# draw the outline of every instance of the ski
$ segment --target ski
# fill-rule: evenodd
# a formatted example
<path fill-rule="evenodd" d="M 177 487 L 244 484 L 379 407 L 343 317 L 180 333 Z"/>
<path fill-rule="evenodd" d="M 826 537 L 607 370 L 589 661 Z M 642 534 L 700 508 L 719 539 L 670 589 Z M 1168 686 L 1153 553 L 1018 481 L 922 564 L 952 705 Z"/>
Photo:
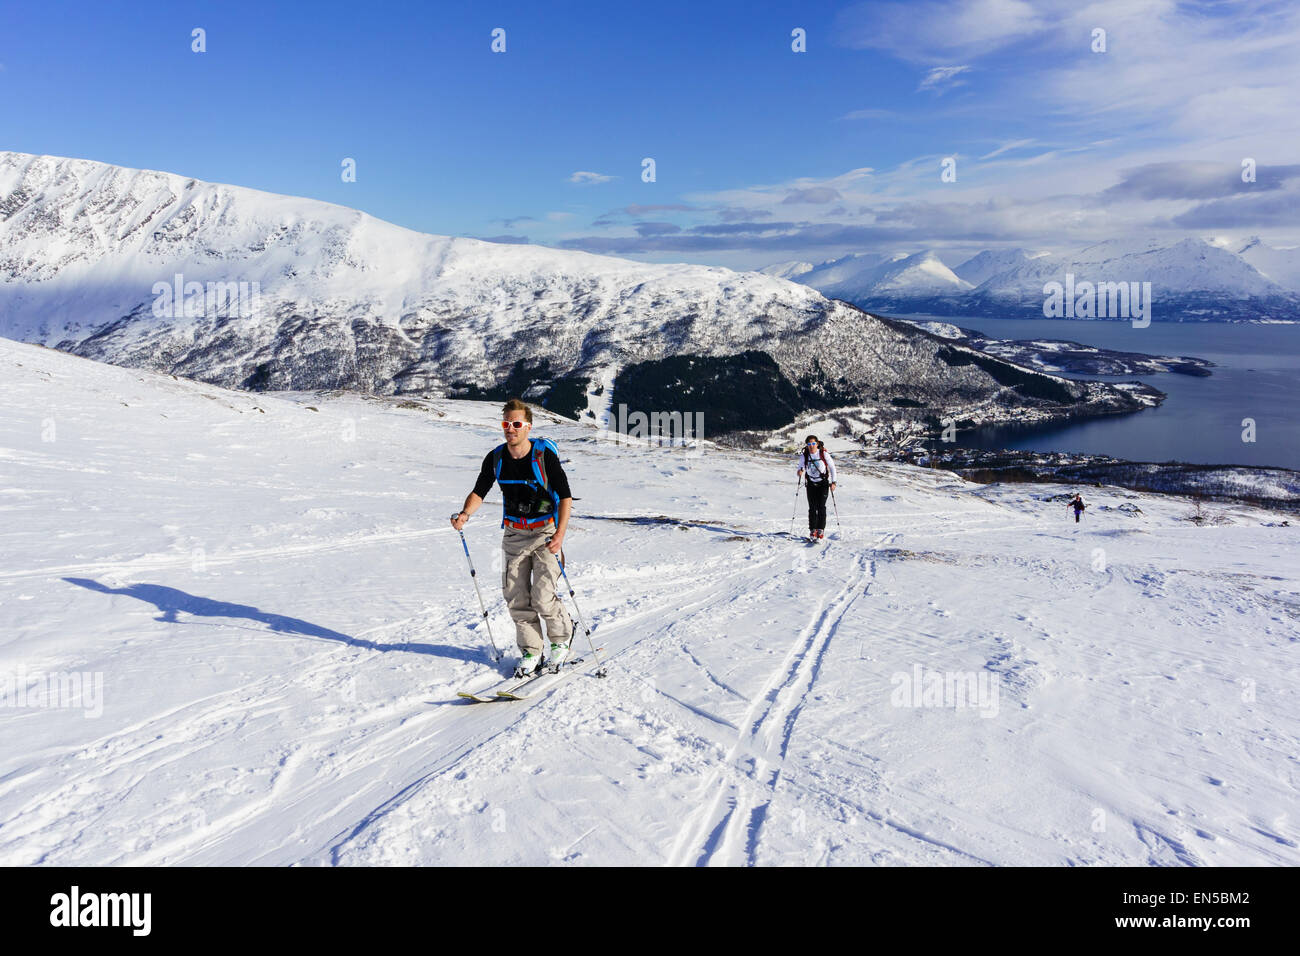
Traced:
<path fill-rule="evenodd" d="M 559 681 L 567 672 L 563 671 L 559 673 L 542 673 L 526 679 L 518 681 L 512 686 L 500 689 L 495 693 L 498 700 L 527 700 L 540 689 L 547 687 Z"/>
<path fill-rule="evenodd" d="M 524 677 L 510 676 L 482 690 L 476 691 L 459 690 L 456 696 L 472 701 L 484 703 L 504 699 L 526 699 L 526 695 L 521 690 L 544 677 L 562 677 L 571 667 L 584 663 L 585 657 L 580 657 L 564 661 L 559 672 L 551 671 L 548 665 L 542 665 L 531 675 Z"/>
<path fill-rule="evenodd" d="M 499 699 L 525 700 L 549 688 L 561 680 L 586 660 L 584 656 L 564 661 L 558 671 L 547 668 L 529 677 L 516 681 L 514 686 L 498 689 L 495 693 Z M 604 648 L 596 648 L 597 653 Z"/>
<path fill-rule="evenodd" d="M 482 690 L 473 692 L 464 690 L 456 692 L 459 697 L 478 702 L 490 702 L 498 699 L 497 692 L 508 688 L 521 682 L 522 679 L 512 675 Z"/>

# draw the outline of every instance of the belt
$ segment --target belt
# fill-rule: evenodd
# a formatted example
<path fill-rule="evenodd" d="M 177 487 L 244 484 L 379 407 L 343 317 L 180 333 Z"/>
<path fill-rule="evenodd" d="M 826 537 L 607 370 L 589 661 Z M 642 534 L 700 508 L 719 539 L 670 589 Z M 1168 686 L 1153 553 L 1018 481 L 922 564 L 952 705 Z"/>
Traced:
<path fill-rule="evenodd" d="M 530 524 L 526 521 L 510 519 L 503 519 L 504 526 L 518 530 L 531 531 L 539 531 L 545 529 L 553 524 L 552 518 L 548 517 L 539 523 L 537 522 Z"/>

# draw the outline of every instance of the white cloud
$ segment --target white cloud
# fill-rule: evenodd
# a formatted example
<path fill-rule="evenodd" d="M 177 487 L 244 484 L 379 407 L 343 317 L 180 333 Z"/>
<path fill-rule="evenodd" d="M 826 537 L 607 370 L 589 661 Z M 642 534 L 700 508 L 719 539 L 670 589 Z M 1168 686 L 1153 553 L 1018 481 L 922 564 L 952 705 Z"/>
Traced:
<path fill-rule="evenodd" d="M 571 218 L 575 215 L 571 212 L 555 211 L 553 212 L 548 212 L 546 215 L 547 220 L 554 222 L 560 222 Z"/>
<path fill-rule="evenodd" d="M 903 59 L 919 62 L 978 56 L 1035 32 L 1043 26 L 1042 15 L 1024 0 L 909 0 L 909 2 L 861 3 L 842 11 L 835 23 L 835 32 L 840 42 L 852 47 L 884 50 Z"/>
<path fill-rule="evenodd" d="M 990 159 L 1010 151 L 1015 150 L 1034 144 L 1036 141 L 1032 139 L 1021 139 L 1004 144 L 992 151 L 978 158 L 984 160 Z"/>
<path fill-rule="evenodd" d="M 1015 3 L 954 5 L 946 0 L 918 0 L 904 9 L 892 2 L 849 9 L 849 45 L 879 49 L 908 61 L 930 59 L 922 85 L 942 94 L 962 80 L 930 68 L 934 62 L 964 63 L 981 75 L 979 95 L 949 102 L 943 113 L 926 113 L 928 120 L 949 125 L 1000 116 L 1006 141 L 1018 143 L 1016 135 L 1051 144 L 1042 157 L 1010 160 L 1018 147 L 1002 145 L 979 159 L 1013 166 L 1038 165 L 1045 175 L 1033 181 L 1003 178 L 998 190 L 1022 196 L 1035 191 L 1059 191 L 1068 180 L 1072 192 L 1104 188 L 1122 168 L 1147 162 L 1268 156 L 1276 164 L 1300 160 L 1300 112 L 1293 106 L 1300 97 L 1300 4 L 1261 0 L 1243 0 L 1227 6 L 1182 0 L 1037 0 L 1030 16 Z M 969 43 L 962 43 L 955 25 L 969 23 L 968 10 L 984 11 L 991 19 L 984 27 L 973 25 Z M 1093 52 L 1093 30 L 1106 30 L 1106 52 Z M 1066 153 L 1087 149 L 1092 156 L 1067 161 Z"/>
<path fill-rule="evenodd" d="M 1278 207 L 1273 193 L 1248 209 L 1234 197 L 1208 200 L 1116 190 L 1130 170 L 1154 165 L 1210 163 L 1232 175 L 1244 156 L 1277 167 L 1300 164 L 1300 70 L 1300 4 L 1275 0 L 1241 0 L 1231 5 L 1175 0 L 1036 0 L 1033 6 L 1020 2 L 921 0 L 906 4 L 889 1 L 850 8 L 841 18 L 839 42 L 919 66 L 920 88 L 939 95 L 910 100 L 907 113 L 872 107 L 845 113 L 838 120 L 900 119 L 936 134 L 919 140 L 915 156 L 881 170 L 855 169 L 837 176 L 796 178 L 685 196 L 696 202 L 740 211 L 769 230 L 707 233 L 695 227 L 677 236 L 656 236 L 657 249 L 693 249 L 692 243 L 735 241 L 734 249 L 766 249 L 777 237 L 789 234 L 792 248 L 817 248 L 844 236 L 845 249 L 893 248 L 900 243 L 1005 242 L 1042 246 L 1167 231 L 1186 233 L 1189 221 L 1217 229 L 1236 209 L 1244 232 L 1267 232 L 1274 245 L 1294 244 L 1300 235 L 1276 218 L 1299 206 Z M 958 181 L 939 186 L 940 160 L 957 156 Z M 980 87 L 964 97 L 941 96 L 977 73 Z M 835 199 L 835 208 L 783 200 L 824 195 Z M 1106 30 L 1106 52 L 1092 52 L 1095 28 Z"/>
<path fill-rule="evenodd" d="M 603 183 L 611 181 L 615 177 L 588 171 L 576 171 L 569 177 L 568 181 L 572 183 L 587 184 L 594 184 Z"/>
<path fill-rule="evenodd" d="M 846 120 L 860 120 L 889 118 L 896 115 L 893 111 L 875 108 L 864 109 L 852 111 L 844 115 L 841 119 Z"/>
<path fill-rule="evenodd" d="M 1028 109 L 1040 104 L 1058 115 L 1067 116 L 1083 133 L 1140 130 L 1150 141 L 1161 140 L 1173 158 L 1190 158 L 1191 152 L 1229 147 L 1235 138 L 1259 151 L 1294 155 L 1295 136 L 1300 127 L 1294 105 L 1300 90 L 1295 64 L 1300 58 L 1300 6 L 1244 0 L 1211 16 L 1202 5 L 1165 0 L 1099 0 L 1082 9 L 1063 9 L 1060 23 L 1041 38 L 1051 69 L 1027 72 L 1017 83 Z M 1098 26 L 1106 31 L 1106 53 L 1092 53 L 1087 39 Z"/>
<path fill-rule="evenodd" d="M 959 85 L 952 82 L 955 77 L 962 73 L 969 71 L 970 67 L 966 65 L 933 67 L 923 79 L 917 89 L 919 91 L 930 89 L 940 90 L 945 85 Z"/>

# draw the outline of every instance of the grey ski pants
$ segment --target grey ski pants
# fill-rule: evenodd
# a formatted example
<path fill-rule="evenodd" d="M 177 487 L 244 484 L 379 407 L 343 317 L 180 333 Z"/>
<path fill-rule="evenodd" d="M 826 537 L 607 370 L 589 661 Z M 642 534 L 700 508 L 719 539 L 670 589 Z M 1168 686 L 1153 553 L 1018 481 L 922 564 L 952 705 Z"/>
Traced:
<path fill-rule="evenodd" d="M 555 643 L 569 643 L 573 622 L 556 594 L 560 575 L 559 558 L 548 551 L 545 544 L 555 529 L 552 524 L 534 532 L 505 527 L 502 541 L 503 557 L 502 587 L 505 600 L 516 626 L 516 640 L 521 652 L 540 654 L 546 650 L 540 622 L 545 622 L 546 636 Z"/>

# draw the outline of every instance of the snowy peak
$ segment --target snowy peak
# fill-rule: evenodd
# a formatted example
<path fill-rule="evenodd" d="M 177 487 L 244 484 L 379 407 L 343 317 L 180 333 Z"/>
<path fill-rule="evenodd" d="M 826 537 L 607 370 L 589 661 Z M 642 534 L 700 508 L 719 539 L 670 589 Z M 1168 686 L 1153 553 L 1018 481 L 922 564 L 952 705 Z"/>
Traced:
<path fill-rule="evenodd" d="M 797 260 L 771 265 L 758 270 L 762 274 L 784 279 L 794 280 L 815 268 L 812 263 Z"/>
<path fill-rule="evenodd" d="M 798 276 L 797 280 L 819 290 L 828 296 L 854 302 L 862 302 L 874 296 L 891 297 L 902 295 L 931 295 L 965 291 L 973 286 L 956 275 L 930 250 L 916 253 L 887 255 L 871 254 L 853 254 L 826 262 Z"/>
<path fill-rule="evenodd" d="M 1235 250 L 1237 255 L 1271 281 L 1293 292 L 1300 292 L 1300 248 L 1279 249 L 1271 247 L 1256 236 L 1246 240 Z"/>
<path fill-rule="evenodd" d="M 912 255 L 896 258 L 888 264 L 878 268 L 874 284 L 875 291 L 893 294 L 939 294 L 967 290 L 973 287 L 970 283 L 957 276 L 931 250 Z"/>
<path fill-rule="evenodd" d="M 818 289 L 833 288 L 857 281 L 863 276 L 871 274 L 874 269 L 883 263 L 890 261 L 892 257 L 881 254 L 852 253 L 838 258 L 826 260 L 799 276 L 798 281 Z"/>
<path fill-rule="evenodd" d="M 1048 254 L 1040 253 L 1031 254 L 1022 248 L 1007 250 L 985 250 L 970 258 L 953 270 L 956 275 L 973 286 L 978 286 L 992 277 L 1016 268 L 1034 259 Z"/>

